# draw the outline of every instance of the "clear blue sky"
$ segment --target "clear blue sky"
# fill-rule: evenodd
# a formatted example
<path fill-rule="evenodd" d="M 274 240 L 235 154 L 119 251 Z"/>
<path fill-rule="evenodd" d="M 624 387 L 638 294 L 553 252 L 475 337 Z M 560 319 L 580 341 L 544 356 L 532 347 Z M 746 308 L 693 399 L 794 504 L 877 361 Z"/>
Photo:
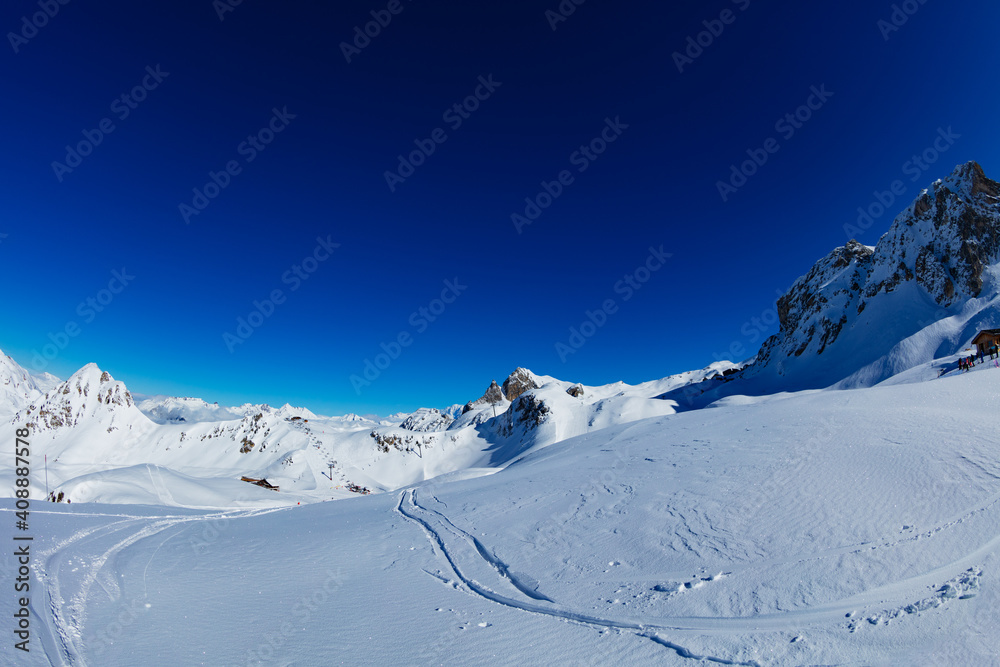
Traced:
<path fill-rule="evenodd" d="M 0 10 L 3 136 L 0 271 L 5 287 L 0 347 L 21 363 L 65 376 L 94 360 L 136 392 L 194 395 L 223 403 L 290 401 L 325 413 L 382 413 L 468 401 L 518 366 L 582 383 L 637 382 L 703 366 L 735 349 L 746 358 L 759 347 L 776 294 L 847 237 L 843 228 L 898 178 L 906 191 L 859 239 L 871 245 L 920 188 L 974 158 L 995 178 L 1000 172 L 999 108 L 993 73 L 1000 69 L 996 2 L 904 4 L 915 13 L 893 16 L 892 2 L 587 2 L 559 21 L 557 0 L 497 3 L 377 1 L 243 3 L 219 16 L 223 1 L 69 3 L 47 18 L 36 0 L 11 0 Z M 276 289 L 285 300 L 244 339 L 224 338 Z M 350 379 L 401 335 L 410 343 L 365 386 Z M 718 187 L 749 154 L 768 159 L 724 202 Z M 611 299 L 611 312 L 577 350 L 569 332 Z M 557 196 L 529 226 L 512 221 L 541 191 L 543 180 Z M 940 128 L 953 130 L 945 152 L 927 170 L 906 162 L 934 146 Z M 197 215 L 181 211 L 211 179 L 226 183 Z M 374 12 L 385 24 L 347 50 Z M 776 123 L 809 102 L 808 121 Z M 338 245 L 312 264 L 318 237 Z M 423 150 L 412 173 L 396 157 Z M 439 303 L 446 279 L 464 286 Z M 113 272 L 125 268 L 128 285 L 112 282 Z M 84 143 L 79 163 L 65 149 Z M 51 359 L 32 364 L 47 343 Z M 636 292 L 621 279 L 647 280 Z M 660 246 L 670 259 L 648 258 Z"/>

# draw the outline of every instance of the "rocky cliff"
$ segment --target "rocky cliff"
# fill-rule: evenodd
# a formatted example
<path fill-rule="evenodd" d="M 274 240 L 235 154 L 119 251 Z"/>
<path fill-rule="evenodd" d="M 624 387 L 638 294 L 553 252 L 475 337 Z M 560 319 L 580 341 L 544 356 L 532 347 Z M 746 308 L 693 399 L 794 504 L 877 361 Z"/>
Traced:
<path fill-rule="evenodd" d="M 957 352 L 983 327 L 1000 325 L 1000 307 L 997 274 L 1000 261 L 1000 184 L 988 178 L 979 164 L 971 162 L 958 166 L 948 177 L 933 183 L 900 212 L 875 246 L 866 246 L 853 240 L 824 256 L 777 301 L 780 330 L 763 344 L 754 361 L 737 374 L 699 384 L 668 396 L 688 404 L 702 404 L 732 393 L 761 394 L 784 390 L 873 384 L 915 365 Z"/>

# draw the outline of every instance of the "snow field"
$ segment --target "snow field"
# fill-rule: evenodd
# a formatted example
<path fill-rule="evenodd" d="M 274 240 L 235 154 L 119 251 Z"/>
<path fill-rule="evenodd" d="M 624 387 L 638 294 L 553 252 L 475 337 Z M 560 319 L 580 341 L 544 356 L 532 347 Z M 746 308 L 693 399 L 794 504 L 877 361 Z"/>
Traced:
<path fill-rule="evenodd" d="M 700 658 L 727 664 L 994 664 L 998 646 L 996 551 L 1000 546 L 1000 469 L 996 420 L 1000 371 L 987 367 L 930 381 L 854 390 L 815 392 L 648 419 L 599 431 L 531 451 L 511 465 L 490 475 L 427 481 L 408 489 L 341 502 L 220 513 L 155 507 L 84 505 L 37 507 L 40 595 L 33 602 L 47 655 L 58 664 L 468 664 L 688 664 Z M 11 600 L 0 597 L 0 613 L 8 613 Z"/>

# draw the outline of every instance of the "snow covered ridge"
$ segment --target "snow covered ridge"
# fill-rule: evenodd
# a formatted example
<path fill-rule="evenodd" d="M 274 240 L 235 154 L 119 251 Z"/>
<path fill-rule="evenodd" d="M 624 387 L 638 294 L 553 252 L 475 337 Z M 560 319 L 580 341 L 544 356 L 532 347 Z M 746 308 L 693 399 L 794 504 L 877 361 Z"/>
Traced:
<path fill-rule="evenodd" d="M 1000 184 L 988 178 L 979 164 L 971 162 L 959 166 L 946 178 L 933 183 L 902 211 L 875 246 L 865 246 L 853 240 L 822 258 L 777 301 L 780 330 L 765 342 L 755 359 L 741 373 L 670 396 L 688 407 L 699 407 L 731 394 L 763 395 L 781 391 L 829 387 L 869 386 L 936 358 L 958 353 L 983 328 L 1000 327 Z"/>
<path fill-rule="evenodd" d="M 91 363 L 44 393 L 34 378 L 6 356 L 0 369 L 4 381 L 0 415 L 14 426 L 30 428 L 37 452 L 48 457 L 49 490 L 77 502 L 104 502 L 214 508 L 291 505 L 354 496 L 360 492 L 392 490 L 451 473 L 475 476 L 495 472 L 527 453 L 577 435 L 628 422 L 673 413 L 674 403 L 654 398 L 665 391 L 729 371 L 734 366 L 726 361 L 697 371 L 634 386 L 618 383 L 594 388 L 516 369 L 501 385 L 492 383 L 481 399 L 443 409 L 426 408 L 377 421 L 354 414 L 328 418 L 287 404 L 277 409 L 261 403 L 225 408 L 196 398 L 144 397 L 138 404 L 124 384 Z M 267 485 L 255 486 L 241 479 L 267 480 Z M 13 473 L 0 461 L 0 478 Z"/>
<path fill-rule="evenodd" d="M 8 416 L 18 409 L 26 407 L 32 398 L 53 388 L 62 381 L 50 373 L 33 374 L 23 368 L 14 360 L 0 351 L 0 418 Z"/>
<path fill-rule="evenodd" d="M 233 420 L 243 417 L 243 412 L 237 412 L 233 409 L 221 407 L 217 403 L 210 404 L 200 398 L 186 397 L 171 397 L 165 396 L 143 397 L 134 396 L 137 401 L 137 407 L 151 420 L 159 424 Z"/>

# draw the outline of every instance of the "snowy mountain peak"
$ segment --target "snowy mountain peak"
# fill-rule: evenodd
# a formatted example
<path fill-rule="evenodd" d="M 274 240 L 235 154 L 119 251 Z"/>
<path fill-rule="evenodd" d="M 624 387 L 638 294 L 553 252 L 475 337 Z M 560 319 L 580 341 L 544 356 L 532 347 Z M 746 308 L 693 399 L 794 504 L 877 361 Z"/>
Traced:
<path fill-rule="evenodd" d="M 292 406 L 288 403 L 285 403 L 282 407 L 275 411 L 277 415 L 286 418 L 298 417 L 301 419 L 309 420 L 318 418 L 318 416 L 306 408 Z"/>
<path fill-rule="evenodd" d="M 137 418 L 146 420 L 134 403 L 133 398 L 124 383 L 115 381 L 109 373 L 100 369 L 95 363 L 89 363 L 68 379 L 51 390 L 35 404 L 28 407 L 21 418 L 34 429 L 42 430 L 76 426 L 85 420 L 109 421 L 113 424 L 122 420 L 131 421 Z"/>
<path fill-rule="evenodd" d="M 986 177 L 980 165 L 973 161 L 956 168 L 949 177 L 937 181 L 924 191 L 896 218 L 888 231 L 878 242 L 872 264 L 873 281 L 865 289 L 865 297 L 892 290 L 903 281 L 916 280 L 939 305 L 947 307 L 962 300 L 979 296 L 986 284 L 985 267 L 997 263 L 1000 246 L 1000 184 Z"/>
<path fill-rule="evenodd" d="M 41 372 L 43 373 L 32 374 L 32 378 L 39 389 L 42 393 L 46 393 L 62 382 L 62 380 L 53 374 L 46 372 Z"/>
<path fill-rule="evenodd" d="M 122 383 L 115 381 L 109 373 L 100 369 L 96 363 L 89 363 L 73 374 L 64 384 L 60 385 L 63 394 L 71 393 L 71 390 L 75 390 L 77 394 L 86 397 L 93 391 L 98 402 L 105 402 L 106 399 L 109 404 L 117 404 L 131 406 L 133 402 L 131 395 Z"/>
<path fill-rule="evenodd" d="M 777 301 L 779 331 L 764 343 L 754 362 L 735 375 L 684 390 L 690 404 L 704 404 L 733 393 L 757 395 L 778 391 L 837 386 L 868 386 L 930 360 L 959 352 L 980 329 L 1000 326 L 1000 242 L 1000 184 L 988 178 L 979 164 L 971 162 L 959 166 L 946 178 L 934 182 L 900 213 L 873 248 L 853 240 L 824 256 Z"/>
<path fill-rule="evenodd" d="M 35 396 L 41 393 L 40 389 L 35 380 L 29 373 L 10 357 L 6 355 L 0 349 L 0 405 L 17 409 L 26 405 Z"/>
<path fill-rule="evenodd" d="M 998 183 L 988 178 L 983 169 L 977 162 L 971 161 L 961 165 L 958 165 L 948 177 L 933 183 L 930 189 L 945 188 L 969 201 L 973 200 L 976 195 L 983 194 L 993 197 L 1000 196 L 1000 187 Z"/>

